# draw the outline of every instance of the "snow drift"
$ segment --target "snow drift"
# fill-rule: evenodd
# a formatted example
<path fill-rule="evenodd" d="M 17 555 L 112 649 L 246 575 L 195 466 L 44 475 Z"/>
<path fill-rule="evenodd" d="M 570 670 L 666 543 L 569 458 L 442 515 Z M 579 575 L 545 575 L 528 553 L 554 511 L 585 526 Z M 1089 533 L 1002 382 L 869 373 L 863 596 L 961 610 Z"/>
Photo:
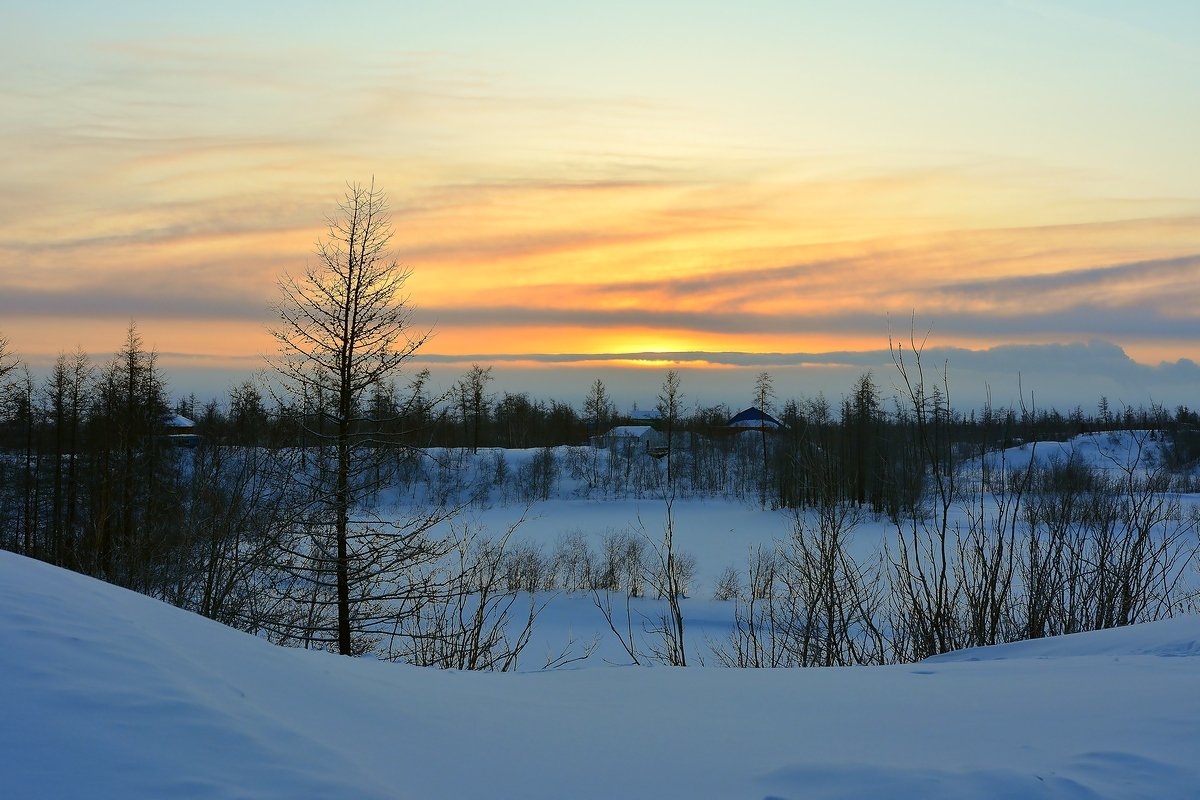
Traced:
<path fill-rule="evenodd" d="M 147 598 L 8 553 L 0 553 L 0 772 L 7 798 L 766 798 L 1084 798 L 1195 797 L 1200 783 L 1200 618 L 1190 617 L 1090 634 L 968 651 L 917 664 L 891 667 L 758 671 L 591 666 L 549 673 L 475 674 L 443 672 L 277 647 Z"/>

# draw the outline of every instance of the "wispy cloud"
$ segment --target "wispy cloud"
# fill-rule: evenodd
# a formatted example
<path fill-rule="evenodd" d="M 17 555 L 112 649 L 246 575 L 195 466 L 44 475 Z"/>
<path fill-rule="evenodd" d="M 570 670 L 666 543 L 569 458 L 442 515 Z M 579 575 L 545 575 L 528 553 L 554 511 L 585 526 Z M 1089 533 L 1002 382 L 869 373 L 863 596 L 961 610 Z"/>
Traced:
<path fill-rule="evenodd" d="M 118 323 L 131 319 L 166 321 L 182 319 L 214 321 L 231 320 L 262 322 L 270 318 L 267 301 L 259 297 L 237 296 L 227 285 L 201 284 L 193 280 L 172 281 L 169 277 L 156 277 L 139 286 L 113 286 L 102 283 L 92 283 L 58 289 L 46 289 L 33 287 L 9 286 L 0 294 L 0 314 L 9 319 L 24 317 L 55 317 L 65 319 L 108 319 Z"/>
<path fill-rule="evenodd" d="M 960 297 L 1027 300 L 1032 295 L 1054 294 L 1058 296 L 1069 296 L 1073 294 L 1089 294 L 1099 291 L 1108 293 L 1114 301 L 1120 301 L 1126 291 L 1165 286 L 1178 287 L 1195 284 L 1200 278 L 1200 253 L 1170 258 L 1101 265 L 1082 269 L 1072 269 L 1049 274 L 1023 275 L 993 279 L 967 280 L 937 287 L 939 292 Z M 1200 225 L 1200 220 L 1194 220 L 1195 224 Z"/>
<path fill-rule="evenodd" d="M 1153 365 L 1136 362 L 1119 346 L 1103 339 L 1067 344 L 1009 344 L 975 350 L 956 347 L 928 346 L 923 349 L 923 359 L 928 363 L 975 371 L 1014 372 L 1024 370 L 1035 372 L 1082 372 L 1110 375 L 1114 370 L 1128 376 L 1169 377 L 1193 380 L 1200 378 L 1200 364 L 1187 358 Z M 849 367 L 870 368 L 892 363 L 894 353 L 887 348 L 855 351 L 775 353 L 723 351 L 690 351 L 601 353 L 486 353 L 452 354 L 422 353 L 416 357 L 420 363 L 489 363 L 524 362 L 551 365 L 559 364 L 646 361 L 674 362 L 679 364 L 698 363 L 743 367 Z"/>
<path fill-rule="evenodd" d="M 791 335 L 885 331 L 891 319 L 906 320 L 912 312 L 936 327 L 941 336 L 979 340 L 1035 335 L 1164 337 L 1176 340 L 1200 335 L 1200 315 L 1180 301 L 1200 280 L 1200 256 L 1191 255 L 1049 272 L 947 282 L 939 270 L 927 275 L 904 271 L 913 254 L 898 251 L 775 267 L 705 273 L 684 277 L 493 288 L 491 302 L 426 306 L 422 318 L 452 327 L 531 326 L 585 326 L 614 329 L 635 326 L 702 333 Z M 960 271 L 968 276 L 979 269 L 966 261 Z M 1079 260 L 1080 254 L 1056 254 L 1063 260 Z M 1018 241 L 1019 231 L 1007 234 Z"/>

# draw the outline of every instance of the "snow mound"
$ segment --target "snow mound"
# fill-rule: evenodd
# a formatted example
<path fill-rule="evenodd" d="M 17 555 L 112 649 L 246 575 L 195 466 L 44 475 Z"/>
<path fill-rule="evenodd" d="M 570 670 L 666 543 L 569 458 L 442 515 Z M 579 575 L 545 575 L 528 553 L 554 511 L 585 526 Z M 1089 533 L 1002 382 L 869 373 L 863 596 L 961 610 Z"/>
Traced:
<path fill-rule="evenodd" d="M 1064 442 L 1042 441 L 1021 444 L 986 456 L 991 469 L 1024 470 L 1033 462 L 1040 466 L 1073 463 L 1105 473 L 1123 473 L 1128 470 L 1143 475 L 1157 468 L 1162 462 L 1163 442 L 1157 433 L 1149 431 L 1115 431 L 1109 432 L 1079 434 Z"/>
<path fill-rule="evenodd" d="M 1200 615 L 1188 615 L 1165 620 L 1099 631 L 1017 642 L 1008 644 L 966 649 L 928 658 L 925 662 L 948 662 L 1085 657 L 1155 656 L 1162 657 L 1200 657 Z"/>
<path fill-rule="evenodd" d="M 468 798 L 1123 798 L 1195 796 L 1200 777 L 1195 745 L 1200 739 L 1200 660 L 1155 655 L 1195 655 L 1196 618 L 1044 642 L 994 649 L 999 658 L 868 668 L 757 671 L 610 667 L 505 675 L 443 672 L 280 648 L 139 595 L 0 551 L 0 773 L 4 798 Z"/>

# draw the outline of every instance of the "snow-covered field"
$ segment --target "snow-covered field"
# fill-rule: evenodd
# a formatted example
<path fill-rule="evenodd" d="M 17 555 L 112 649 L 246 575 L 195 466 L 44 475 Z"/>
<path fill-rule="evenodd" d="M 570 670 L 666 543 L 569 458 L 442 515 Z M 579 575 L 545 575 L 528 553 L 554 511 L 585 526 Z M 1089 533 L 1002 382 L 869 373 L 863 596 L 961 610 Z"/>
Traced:
<path fill-rule="evenodd" d="M 1190 617 L 1091 634 L 958 653 L 920 664 L 890 667 L 790 670 L 687 669 L 610 667 L 513 674 L 456 673 L 281 648 L 130 592 L 7 553 L 0 553 L 0 773 L 5 798 L 767 798 L 1091 798 L 1196 797 L 1200 781 L 1200 618 Z"/>
<path fill-rule="evenodd" d="M 953 653 L 913 665 L 792 670 L 632 667 L 610 634 L 592 658 L 553 672 L 535 670 L 572 637 L 580 645 L 608 628 L 587 593 L 550 595 L 518 674 L 448 672 L 279 647 L 142 596 L 0 551 L 0 798 L 30 798 L 1147 798 L 1200 797 L 1200 616 Z M 676 545 L 697 558 L 696 579 L 684 606 L 693 665 L 729 628 L 733 604 L 710 599 L 718 575 L 728 565 L 744 566 L 750 549 L 787 538 L 790 516 L 734 501 L 689 499 L 674 503 Z M 496 532 L 525 515 L 514 537 L 551 550 L 562 536 L 577 532 L 596 545 L 612 530 L 659 537 L 665 508 L 660 499 L 581 499 L 572 486 L 560 486 L 554 498 L 528 507 L 488 502 L 469 511 L 471 521 Z M 1073 443 L 1087 463 L 1129 464 L 1130 441 L 1094 437 Z M 867 518 L 854 531 L 856 551 L 871 554 L 896 531 L 887 522 Z M 1056 457 L 1056 444 L 1008 451 L 1006 464 Z M 655 614 L 658 600 L 633 600 L 633 625 Z"/>
<path fill-rule="evenodd" d="M 712 599 L 723 570 L 734 566 L 744 578 L 752 552 L 758 548 L 768 551 L 790 538 L 794 523 L 793 511 L 764 509 L 754 502 L 715 498 L 684 498 L 673 501 L 675 548 L 695 559 L 695 574 L 682 605 L 687 622 L 689 663 L 715 663 L 711 642 L 723 642 L 732 624 L 734 604 Z M 531 544 L 550 556 L 564 535 L 580 534 L 594 550 L 600 550 L 605 536 L 626 532 L 652 547 L 661 541 L 666 512 L 663 500 L 651 495 L 638 498 L 593 498 L 581 482 L 559 477 L 550 500 L 528 504 L 495 500 L 466 509 L 455 522 L 497 534 L 515 526 L 512 540 Z M 1070 462 L 1117 480 L 1130 474 L 1141 479 L 1159 467 L 1162 459 L 1162 440 L 1145 431 L 1122 431 L 1079 435 L 1066 442 L 1025 443 L 986 456 L 991 473 L 1024 471 L 1032 462 L 1041 466 Z M 558 594 L 539 596 L 544 607 L 538 619 L 533 638 L 521 660 L 521 669 L 536 669 L 573 641 L 575 653 L 595 636 L 601 640 L 592 660 L 623 665 L 629 661 L 589 594 Z M 850 525 L 848 551 L 863 564 L 871 563 L 895 542 L 899 531 L 892 521 L 863 512 Z M 665 604 L 649 596 L 631 601 L 630 614 L 635 634 L 643 640 L 642 628 L 655 623 Z M 511 468 L 517 470 L 538 451 L 504 451 Z M 978 460 L 961 465 L 963 480 L 978 480 L 981 473 Z M 965 511 L 958 504 L 950 511 L 952 525 L 967 526 Z M 484 472 L 491 456 L 483 450 L 468 471 Z M 1200 496 L 1186 495 L 1180 498 L 1185 514 L 1200 501 Z M 1181 584 L 1188 587 L 1200 583 L 1200 575 L 1189 569 Z M 625 610 L 623 597 L 616 608 L 624 621 Z M 397 507 L 392 512 L 402 516 L 406 509 Z"/>

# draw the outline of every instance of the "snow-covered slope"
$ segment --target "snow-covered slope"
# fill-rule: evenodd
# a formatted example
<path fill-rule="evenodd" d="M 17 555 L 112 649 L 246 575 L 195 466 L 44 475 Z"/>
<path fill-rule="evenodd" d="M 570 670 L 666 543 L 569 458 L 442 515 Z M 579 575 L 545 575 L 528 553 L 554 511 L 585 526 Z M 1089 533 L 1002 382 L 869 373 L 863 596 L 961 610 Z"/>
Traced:
<path fill-rule="evenodd" d="M 1025 470 L 1032 461 L 1041 466 L 1056 464 L 1064 465 L 1070 462 L 1104 473 L 1124 474 L 1131 470 L 1141 477 L 1159 467 L 1162 461 L 1163 441 L 1157 434 L 1149 431 L 1115 431 L 1103 433 L 1090 433 L 1077 435 L 1065 442 L 1049 441 L 1030 442 L 987 455 L 991 469 Z"/>
<path fill-rule="evenodd" d="M 929 658 L 925 663 L 975 661 L 1036 658 L 1113 657 L 1150 655 L 1164 657 L 1190 657 L 1200 659 L 1200 622 L 1196 616 L 1184 616 L 1155 622 L 1119 628 L 1053 637 L 994 646 L 967 649 Z M 1195 665 L 1200 670 L 1200 660 Z"/>
<path fill-rule="evenodd" d="M 792 798 L 1196 797 L 1200 790 L 1200 620 L 1194 617 L 1114 631 L 964 653 L 960 657 L 898 667 L 779 671 L 594 667 L 559 672 L 497 675 L 442 672 L 278 648 L 152 600 L 7 553 L 0 553 L 0 795 L 7 798 Z"/>

